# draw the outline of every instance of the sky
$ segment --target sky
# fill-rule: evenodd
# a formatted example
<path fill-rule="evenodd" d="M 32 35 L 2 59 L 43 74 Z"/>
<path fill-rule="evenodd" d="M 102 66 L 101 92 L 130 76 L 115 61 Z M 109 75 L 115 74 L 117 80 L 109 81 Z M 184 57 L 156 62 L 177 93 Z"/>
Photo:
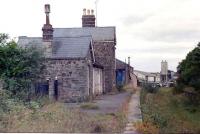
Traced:
<path fill-rule="evenodd" d="M 116 26 L 117 45 L 116 48 L 116 57 L 124 62 L 129 55 L 131 58 L 131 65 L 137 70 L 152 72 L 160 72 L 161 64 L 162 59 L 168 62 L 169 69 L 175 71 L 178 64 L 187 54 L 190 51 L 197 45 L 200 40 L 200 15 L 199 10 L 200 0 L 98 0 L 97 3 L 97 26 Z M 95 2 L 96 0 L 0 0 L 0 33 L 5 33 L 9 34 L 11 38 L 16 38 L 20 36 L 42 37 L 42 27 L 45 22 L 44 4 L 50 4 L 51 6 L 50 21 L 54 28 L 81 27 L 82 23 L 81 20 L 83 8 L 96 10 Z"/>

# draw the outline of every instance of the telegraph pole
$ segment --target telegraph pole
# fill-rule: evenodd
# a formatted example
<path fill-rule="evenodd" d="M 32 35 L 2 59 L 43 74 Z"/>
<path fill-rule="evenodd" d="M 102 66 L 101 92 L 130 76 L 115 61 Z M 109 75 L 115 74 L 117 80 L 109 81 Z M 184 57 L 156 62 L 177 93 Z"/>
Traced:
<path fill-rule="evenodd" d="M 96 28 L 97 26 L 97 17 L 98 19 L 97 14 L 98 16 L 97 11 L 97 5 L 99 0 L 96 0 L 95 2 L 96 14 Z"/>

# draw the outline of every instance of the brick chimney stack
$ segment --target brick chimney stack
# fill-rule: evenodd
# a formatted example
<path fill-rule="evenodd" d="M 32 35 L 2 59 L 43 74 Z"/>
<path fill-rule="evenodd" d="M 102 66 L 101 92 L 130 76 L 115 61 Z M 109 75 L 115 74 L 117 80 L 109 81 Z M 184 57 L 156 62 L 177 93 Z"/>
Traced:
<path fill-rule="evenodd" d="M 46 20 L 46 24 L 44 24 L 42 29 L 43 33 L 43 40 L 44 42 L 48 42 L 53 40 L 53 28 L 51 24 L 50 23 L 49 12 L 50 14 L 50 5 L 49 4 L 45 4 L 45 8 Z"/>
<path fill-rule="evenodd" d="M 95 27 L 95 19 L 96 19 L 94 14 L 94 10 L 91 10 L 87 9 L 89 10 L 83 9 L 82 22 L 82 27 Z"/>

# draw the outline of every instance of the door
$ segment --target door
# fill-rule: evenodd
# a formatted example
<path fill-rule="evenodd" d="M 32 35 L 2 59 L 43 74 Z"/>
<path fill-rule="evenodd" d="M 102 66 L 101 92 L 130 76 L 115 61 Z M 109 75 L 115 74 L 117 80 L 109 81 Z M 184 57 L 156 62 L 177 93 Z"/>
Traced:
<path fill-rule="evenodd" d="M 58 97 L 58 80 L 55 80 L 54 83 L 54 97 L 57 101 Z"/>

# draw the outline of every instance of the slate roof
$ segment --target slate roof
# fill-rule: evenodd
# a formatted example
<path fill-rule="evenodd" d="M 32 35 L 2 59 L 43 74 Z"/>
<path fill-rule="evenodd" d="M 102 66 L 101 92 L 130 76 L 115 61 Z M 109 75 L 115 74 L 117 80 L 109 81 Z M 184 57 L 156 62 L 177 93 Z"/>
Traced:
<path fill-rule="evenodd" d="M 118 59 L 116 59 L 116 69 L 126 69 L 126 68 L 128 64 Z"/>
<path fill-rule="evenodd" d="M 53 40 L 53 53 L 52 58 L 82 58 L 86 57 L 89 51 L 90 45 L 92 38 L 91 36 L 82 36 L 80 37 L 54 37 Z M 40 48 L 41 47 L 42 49 L 43 44 L 42 37 L 26 37 L 22 36 L 24 37 L 19 37 L 18 44 L 23 47 L 31 46 L 35 46 Z"/>
<path fill-rule="evenodd" d="M 51 58 L 82 58 L 87 56 L 91 41 L 93 40 L 96 41 L 115 41 L 115 27 L 82 27 L 78 28 L 54 28 L 53 37 L 53 57 Z M 20 38 L 19 36 L 18 44 L 23 47 L 32 46 L 41 47 L 42 49 L 43 45 L 42 37 L 31 37 L 21 36 Z"/>
<path fill-rule="evenodd" d="M 20 36 L 18 39 L 18 45 L 22 47 L 27 47 L 31 46 L 42 47 L 42 37 L 34 37 Z"/>
<path fill-rule="evenodd" d="M 87 36 L 89 37 L 59 37 L 53 39 L 53 57 L 56 58 L 81 58 L 86 57 L 89 51 L 90 45 L 91 40 L 92 40 L 91 36 Z"/>
<path fill-rule="evenodd" d="M 56 37 L 70 37 L 87 36 L 92 36 L 92 39 L 96 41 L 111 41 L 115 40 L 115 27 L 83 27 L 79 28 L 54 28 L 53 36 Z"/>

